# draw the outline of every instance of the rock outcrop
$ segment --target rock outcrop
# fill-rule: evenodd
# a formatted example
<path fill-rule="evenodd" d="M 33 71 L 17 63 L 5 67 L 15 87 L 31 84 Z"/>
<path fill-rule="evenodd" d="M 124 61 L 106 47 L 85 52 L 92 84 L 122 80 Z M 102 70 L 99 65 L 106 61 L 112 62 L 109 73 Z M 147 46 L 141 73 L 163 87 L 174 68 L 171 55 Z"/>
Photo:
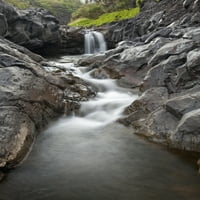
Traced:
<path fill-rule="evenodd" d="M 149 140 L 167 145 L 174 148 L 200 152 L 200 131 L 199 127 L 200 105 L 199 101 L 200 83 L 200 14 L 199 12 L 200 8 L 199 1 L 195 0 L 187 1 L 163 0 L 158 3 L 152 0 L 148 1 L 144 1 L 142 12 L 135 18 L 116 23 L 110 25 L 111 29 L 107 36 L 111 40 L 118 42 L 122 40 L 115 49 L 106 52 L 105 55 L 90 57 L 88 60 L 84 59 L 79 62 L 80 65 L 88 65 L 94 69 L 93 75 L 100 78 L 105 77 L 117 78 L 120 84 L 139 89 L 141 96 L 127 108 L 125 112 L 128 116 L 123 123 L 133 126 L 136 134 L 146 136 Z"/>
<path fill-rule="evenodd" d="M 6 33 L 6 38 L 20 45 L 27 47 L 31 50 L 34 50 L 59 43 L 60 38 L 59 35 L 59 24 L 58 20 L 47 11 L 43 9 L 36 8 L 32 8 L 25 10 L 17 10 L 17 9 L 1 0 L 0 3 L 0 13 L 3 15 L 7 22 L 8 26 L 7 35 Z"/>
<path fill-rule="evenodd" d="M 91 88 L 83 81 L 69 73 L 57 68 L 51 64 L 46 62 L 42 57 L 31 52 L 23 47 L 17 45 L 2 38 L 0 38 L 0 145 L 0 168 L 9 167 L 13 167 L 22 159 L 29 149 L 36 135 L 48 122 L 65 113 L 70 113 L 73 108 L 75 108 L 80 100 L 86 100 L 89 95 L 95 95 Z M 44 69 L 48 67 L 55 68 L 54 72 L 48 72 Z"/>
<path fill-rule="evenodd" d="M 15 43 L 25 47 L 32 51 L 41 55 L 53 55 L 61 53 L 74 54 L 80 54 L 84 52 L 84 36 L 83 32 L 75 29 L 70 29 L 66 26 L 61 26 L 57 18 L 53 16 L 50 12 L 44 9 L 40 8 L 31 8 L 24 10 L 20 10 L 7 3 L 2 0 L 0 0 L 0 36 L 4 36 L 9 40 Z"/>

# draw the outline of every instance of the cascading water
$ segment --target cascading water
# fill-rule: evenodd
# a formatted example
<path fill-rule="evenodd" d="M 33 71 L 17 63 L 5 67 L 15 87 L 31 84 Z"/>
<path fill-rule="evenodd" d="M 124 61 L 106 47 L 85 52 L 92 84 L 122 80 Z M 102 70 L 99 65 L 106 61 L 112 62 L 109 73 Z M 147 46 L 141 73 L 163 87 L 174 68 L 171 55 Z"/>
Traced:
<path fill-rule="evenodd" d="M 86 68 L 76 68 L 73 64 L 67 63 L 68 57 L 63 57 L 58 65 L 67 71 L 71 72 L 89 82 L 95 87 L 98 92 L 96 97 L 86 102 L 81 103 L 80 115 L 63 118 L 53 124 L 42 134 L 40 134 L 35 145 L 30 155 L 23 165 L 15 170 L 10 172 L 9 176 L 0 185 L 0 199 L 3 200 L 107 200 L 161 200 L 197 200 L 200 195 L 200 180 L 193 166 L 187 163 L 183 157 L 178 157 L 155 145 L 152 145 L 140 139 L 132 134 L 132 130 L 117 123 L 113 123 L 122 115 L 122 110 L 137 97 L 126 90 L 117 86 L 114 81 L 109 79 L 101 80 L 91 77 Z"/>
<path fill-rule="evenodd" d="M 103 34 L 99 32 L 95 31 L 86 31 L 85 36 L 85 54 L 94 54 L 104 52 L 107 50 L 107 47 Z"/>

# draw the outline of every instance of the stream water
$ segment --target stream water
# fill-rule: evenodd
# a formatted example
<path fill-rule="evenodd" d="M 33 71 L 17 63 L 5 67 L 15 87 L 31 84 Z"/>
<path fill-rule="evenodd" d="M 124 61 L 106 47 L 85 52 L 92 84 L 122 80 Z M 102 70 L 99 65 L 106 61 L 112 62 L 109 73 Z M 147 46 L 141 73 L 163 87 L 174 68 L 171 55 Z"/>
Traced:
<path fill-rule="evenodd" d="M 8 177 L 0 184 L 0 200 L 162 200 L 199 200 L 200 196 L 200 177 L 197 172 L 195 161 L 186 155 L 169 152 L 163 147 L 148 142 L 132 134 L 133 130 L 115 122 L 122 114 L 123 109 L 133 101 L 137 96 L 127 90 L 116 85 L 114 81 L 109 79 L 103 80 L 93 79 L 85 69 L 75 69 L 68 61 L 68 57 L 64 57 L 57 61 L 62 63 L 61 65 L 71 69 L 76 75 L 81 77 L 96 86 L 99 92 L 95 98 L 87 102 L 83 102 L 81 108 L 81 116 L 64 117 L 49 126 L 48 129 L 39 135 L 31 153 L 24 163 L 19 167 L 9 173 Z"/>

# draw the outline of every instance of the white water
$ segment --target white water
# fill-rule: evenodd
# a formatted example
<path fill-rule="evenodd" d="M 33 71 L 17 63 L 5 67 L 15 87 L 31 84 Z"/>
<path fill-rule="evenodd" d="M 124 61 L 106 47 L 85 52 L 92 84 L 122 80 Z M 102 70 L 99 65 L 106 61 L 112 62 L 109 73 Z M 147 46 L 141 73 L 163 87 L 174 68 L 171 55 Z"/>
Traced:
<path fill-rule="evenodd" d="M 125 108 L 135 100 L 137 96 L 126 89 L 120 87 L 116 84 L 115 80 L 109 79 L 97 79 L 90 76 L 91 72 L 87 72 L 87 67 L 78 68 L 71 64 L 62 62 L 64 63 L 57 63 L 57 65 L 71 72 L 75 75 L 83 79 L 87 82 L 95 87 L 98 92 L 97 93 L 96 97 L 89 100 L 90 101 L 82 102 L 81 103 L 80 113 L 79 116 L 75 116 L 69 117 L 62 119 L 58 122 L 52 128 L 56 130 L 63 129 L 67 130 L 80 131 L 89 129 L 102 127 L 116 121 L 118 119 L 123 116 L 122 114 Z M 64 57 L 61 59 L 64 61 Z"/>
<path fill-rule="evenodd" d="M 68 63 L 67 57 L 64 57 L 56 64 L 69 72 L 82 77 L 100 89 L 96 98 L 82 104 L 80 116 L 69 117 L 61 119 L 43 133 L 39 135 L 30 155 L 20 168 L 11 171 L 8 177 L 0 185 L 0 199 L 3 200 L 162 200 L 198 200 L 200 195 L 200 180 L 197 174 L 196 161 L 191 161 L 191 157 L 179 156 L 171 153 L 165 149 L 141 139 L 133 134 L 133 130 L 123 126 L 118 123 L 111 123 L 121 116 L 123 108 L 133 101 L 136 97 L 128 92 L 124 89 L 117 86 L 114 81 L 109 79 L 103 80 L 95 79 L 91 77 L 86 68 L 78 69 Z"/>
<path fill-rule="evenodd" d="M 85 34 L 85 54 L 91 54 L 102 53 L 106 51 L 107 49 L 107 47 L 103 34 L 99 32 L 95 31 L 87 31 Z"/>

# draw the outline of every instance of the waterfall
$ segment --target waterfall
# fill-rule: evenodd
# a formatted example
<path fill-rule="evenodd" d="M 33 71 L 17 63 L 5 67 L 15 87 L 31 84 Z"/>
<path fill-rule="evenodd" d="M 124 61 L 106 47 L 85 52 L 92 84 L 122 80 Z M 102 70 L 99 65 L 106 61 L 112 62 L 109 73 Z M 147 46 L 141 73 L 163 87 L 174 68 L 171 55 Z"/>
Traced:
<path fill-rule="evenodd" d="M 102 52 L 105 52 L 107 49 L 107 47 L 103 34 L 99 32 L 95 31 L 87 31 L 85 34 L 85 54 L 94 54 Z"/>

